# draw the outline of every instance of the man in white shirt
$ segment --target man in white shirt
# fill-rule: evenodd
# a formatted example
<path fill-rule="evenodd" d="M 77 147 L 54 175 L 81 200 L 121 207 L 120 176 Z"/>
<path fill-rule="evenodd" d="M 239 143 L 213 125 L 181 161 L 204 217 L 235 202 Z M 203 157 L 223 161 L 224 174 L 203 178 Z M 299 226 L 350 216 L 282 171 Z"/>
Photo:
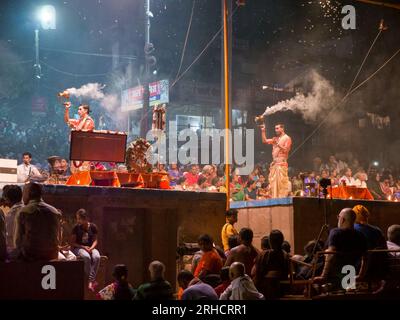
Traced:
<path fill-rule="evenodd" d="M 238 262 L 234 262 L 230 267 L 229 273 L 232 281 L 225 291 L 220 295 L 220 300 L 263 300 L 265 299 L 262 293 L 258 292 L 252 280 L 245 272 L 245 267 L 243 263 Z"/>
<path fill-rule="evenodd" d="M 29 181 L 30 179 L 35 178 L 40 178 L 42 177 L 38 169 L 33 165 L 31 165 L 32 156 L 29 152 L 25 152 L 24 154 L 23 152 L 23 162 L 22 164 L 17 166 L 17 181 L 20 182 L 24 183 Z"/>
<path fill-rule="evenodd" d="M 352 176 L 352 170 L 349 168 L 347 168 L 346 167 L 344 176 L 341 177 L 340 182 L 341 184 L 345 183 L 346 186 L 354 186 L 356 185 L 356 181 L 355 180 Z"/>

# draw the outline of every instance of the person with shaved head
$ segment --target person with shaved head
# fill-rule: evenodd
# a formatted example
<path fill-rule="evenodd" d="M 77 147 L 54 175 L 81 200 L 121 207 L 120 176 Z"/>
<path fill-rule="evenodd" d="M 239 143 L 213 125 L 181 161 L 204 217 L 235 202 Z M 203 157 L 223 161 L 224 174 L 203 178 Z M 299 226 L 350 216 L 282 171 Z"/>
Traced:
<path fill-rule="evenodd" d="M 150 278 L 150 282 L 141 285 L 137 290 L 134 300 L 173 300 L 173 291 L 171 286 L 169 282 L 165 280 L 165 265 L 161 262 L 156 260 L 150 263 L 149 268 Z"/>
<path fill-rule="evenodd" d="M 341 285 L 341 280 L 346 274 L 342 274 L 342 268 L 347 265 L 353 266 L 359 273 L 360 278 L 364 275 L 366 270 L 366 263 L 367 241 L 364 235 L 353 227 L 356 221 L 356 213 L 350 208 L 343 208 L 338 215 L 338 227 L 331 230 L 327 242 L 328 247 L 327 252 L 331 252 L 336 254 L 325 254 L 325 265 L 321 276 L 314 278 L 314 282 L 330 282 L 335 286 L 333 287 Z"/>
<path fill-rule="evenodd" d="M 265 299 L 262 293 L 259 293 L 252 280 L 245 272 L 245 265 L 240 262 L 235 262 L 230 265 L 229 271 L 229 275 L 232 282 L 227 288 L 220 296 L 220 300 L 263 300 Z"/>

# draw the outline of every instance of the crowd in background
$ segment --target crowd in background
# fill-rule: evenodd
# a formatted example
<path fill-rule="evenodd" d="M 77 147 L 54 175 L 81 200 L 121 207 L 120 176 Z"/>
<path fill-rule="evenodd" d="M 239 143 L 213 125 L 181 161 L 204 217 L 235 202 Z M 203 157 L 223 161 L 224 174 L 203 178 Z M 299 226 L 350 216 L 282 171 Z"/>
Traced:
<path fill-rule="evenodd" d="M 400 181 L 399 172 L 392 168 L 381 168 L 376 164 L 372 164 L 365 167 L 361 166 L 356 158 L 350 164 L 331 155 L 326 163 L 319 157 L 314 158 L 310 164 L 304 166 L 310 170 L 304 171 L 289 167 L 290 179 L 288 196 L 322 196 L 322 188 L 320 184 L 321 179 L 328 180 L 332 188 L 342 185 L 363 188 L 368 188 L 375 199 L 384 200 L 400 200 Z M 163 165 L 161 169 L 167 171 L 171 179 L 170 183 L 173 188 L 180 190 L 198 190 L 212 192 L 226 192 L 224 166 L 208 165 L 203 166 L 195 165 L 190 165 L 184 168 L 180 168 L 176 165 L 171 165 L 167 170 Z M 268 163 L 258 163 L 249 175 L 239 175 L 238 167 L 231 170 L 230 183 L 231 201 L 242 201 L 266 199 L 270 198 L 270 193 L 268 179 L 269 170 Z"/>
<path fill-rule="evenodd" d="M 332 188 L 339 186 L 351 186 L 361 188 L 368 188 L 375 200 L 389 200 L 396 201 L 400 200 L 400 178 L 398 171 L 393 168 L 382 168 L 375 164 L 363 168 L 356 159 L 349 164 L 341 160 L 337 160 L 334 156 L 330 156 L 327 163 L 322 162 L 321 158 L 317 157 L 307 166 L 310 170 L 300 172 L 294 168 L 289 168 L 290 175 L 287 196 L 323 197 L 322 179 L 326 180 Z M 188 191 L 226 192 L 225 175 L 225 165 L 204 165 L 190 164 L 186 166 L 180 166 L 176 164 L 166 165 L 160 164 L 154 168 L 154 171 L 168 173 L 170 187 L 177 190 Z M 257 163 L 250 175 L 240 175 L 239 168 L 232 167 L 230 171 L 230 187 L 231 201 L 245 201 L 271 199 L 268 180 L 269 168 L 267 163 Z M 125 165 L 103 164 L 97 162 L 92 165 L 93 170 L 117 170 L 123 172 L 127 170 Z M 32 162 L 43 176 L 48 178 L 50 169 L 47 161 L 38 163 L 34 157 Z M 67 160 L 63 160 L 66 168 L 65 172 L 69 174 Z M 15 155 L 8 153 L 5 158 L 13 158 Z"/>
<path fill-rule="evenodd" d="M 300 168 L 291 167 L 289 162 L 289 187 L 288 196 L 321 196 L 319 185 L 320 180 L 324 178 L 330 180 L 332 186 L 344 185 L 368 188 L 375 199 L 382 200 L 400 200 L 400 173 L 397 167 L 379 165 L 368 159 L 359 160 L 350 152 L 338 153 L 325 158 L 318 156 L 307 162 Z M 62 107 L 53 114 L 46 117 L 32 115 L 29 119 L 29 123 L 10 119 L 9 114 L 0 114 L 0 132 L 2 139 L 0 146 L 0 158 L 13 159 L 21 159 L 23 152 L 30 152 L 33 156 L 33 163 L 44 175 L 48 177 L 49 167 L 47 160 L 49 156 L 59 156 L 68 160 L 69 144 L 69 130 L 63 121 L 62 114 Z M 158 170 L 168 172 L 170 177 L 170 187 L 179 190 L 193 190 L 213 192 L 225 192 L 225 171 L 223 165 L 191 165 L 181 166 L 174 164 L 167 165 L 160 165 Z M 232 166 L 230 181 L 231 201 L 240 201 L 266 199 L 270 198 L 268 178 L 269 162 L 258 162 L 250 175 L 240 175 L 236 167 Z M 104 126 L 104 121 L 99 119 L 98 126 Z"/>
<path fill-rule="evenodd" d="M 5 118 L 0 118 L 0 133 L 2 137 L 2 142 L 0 146 L 0 158 L 13 159 L 19 159 L 22 153 L 28 151 L 35 155 L 35 164 L 39 169 L 47 166 L 47 157 L 54 155 L 61 155 L 65 158 L 68 153 L 69 143 L 69 132 L 68 128 L 64 123 L 50 119 L 46 117 L 31 117 L 31 123 L 28 125 L 18 124 Z"/>

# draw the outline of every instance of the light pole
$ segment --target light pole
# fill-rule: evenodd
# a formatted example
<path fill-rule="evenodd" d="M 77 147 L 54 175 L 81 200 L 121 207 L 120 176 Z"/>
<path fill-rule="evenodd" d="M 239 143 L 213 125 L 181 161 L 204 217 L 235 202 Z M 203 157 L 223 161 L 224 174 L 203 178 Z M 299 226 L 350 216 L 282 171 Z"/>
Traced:
<path fill-rule="evenodd" d="M 35 78 L 39 80 L 41 77 L 41 69 L 39 51 L 40 46 L 39 37 L 39 27 L 45 30 L 52 30 L 56 29 L 56 11 L 54 6 L 50 5 L 44 5 L 38 10 L 37 17 L 37 26 L 34 31 L 35 35 L 35 62 L 34 66 L 35 74 Z"/>
<path fill-rule="evenodd" d="M 149 89 L 150 75 L 150 68 L 155 65 L 157 61 L 155 57 L 151 55 L 155 50 L 154 46 L 150 41 L 150 18 L 153 18 L 153 14 L 150 10 L 150 0 L 145 0 L 144 6 L 145 12 L 145 40 L 144 51 L 145 65 L 143 87 L 143 101 L 142 114 L 140 126 L 140 134 L 142 137 L 146 137 L 148 122 L 148 114 L 150 105 L 149 101 L 150 95 Z"/>

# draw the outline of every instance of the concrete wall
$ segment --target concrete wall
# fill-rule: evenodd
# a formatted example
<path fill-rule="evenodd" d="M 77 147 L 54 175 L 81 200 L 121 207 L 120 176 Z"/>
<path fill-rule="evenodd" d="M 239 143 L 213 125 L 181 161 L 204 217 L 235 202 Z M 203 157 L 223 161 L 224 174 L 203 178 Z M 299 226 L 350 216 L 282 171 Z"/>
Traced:
<path fill-rule="evenodd" d="M 294 237 L 293 214 L 293 207 L 287 205 L 285 206 L 263 207 L 245 208 L 239 210 L 237 227 L 238 232 L 242 227 L 248 227 L 252 229 L 254 234 L 253 243 L 258 249 L 261 249 L 261 238 L 269 234 L 272 229 L 279 229 L 284 233 L 285 239 L 291 243 L 293 243 Z"/>
<path fill-rule="evenodd" d="M 196 242 L 198 236 L 202 233 L 209 233 L 220 244 L 220 230 L 225 221 L 224 213 L 225 209 L 225 194 L 217 193 L 191 192 L 145 189 L 134 189 L 99 187 L 77 187 L 57 185 L 46 185 L 45 190 L 44 200 L 62 210 L 67 223 L 64 229 L 64 238 L 68 237 L 75 222 L 75 212 L 80 208 L 85 208 L 89 213 L 91 221 L 99 227 L 99 249 L 101 254 L 109 256 L 107 275 L 107 281 L 111 280 L 112 266 L 118 263 L 127 264 L 129 271 L 129 278 L 132 285 L 136 286 L 148 280 L 148 264 L 153 260 L 161 260 L 166 266 L 166 277 L 174 286 L 176 279 L 176 249 L 178 244 L 182 242 Z"/>
<path fill-rule="evenodd" d="M 336 227 L 337 223 L 337 216 L 341 209 L 361 204 L 368 208 L 371 214 L 369 222 L 374 225 L 379 226 L 385 235 L 388 227 L 393 224 L 400 224 L 400 202 L 378 201 L 344 200 L 337 199 L 327 200 L 312 198 L 294 197 L 291 204 L 276 205 L 256 207 L 247 206 L 242 208 L 238 205 L 239 213 L 237 228 L 248 227 L 252 228 L 254 233 L 254 245 L 260 249 L 260 240 L 264 235 L 268 235 L 272 229 L 279 229 L 284 233 L 285 239 L 289 241 L 292 247 L 292 253 L 303 253 L 303 247 L 309 240 L 316 239 L 325 221 L 325 211 L 330 228 Z M 324 231 L 322 239 L 326 239 L 328 233 Z"/>

